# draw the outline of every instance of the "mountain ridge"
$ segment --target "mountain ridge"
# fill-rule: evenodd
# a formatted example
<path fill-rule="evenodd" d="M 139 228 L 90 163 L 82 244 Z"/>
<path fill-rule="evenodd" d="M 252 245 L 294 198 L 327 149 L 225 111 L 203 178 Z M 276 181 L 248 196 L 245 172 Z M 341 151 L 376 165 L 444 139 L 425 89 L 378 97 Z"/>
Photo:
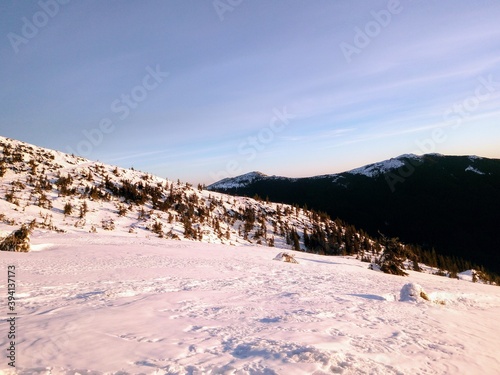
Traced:
<path fill-rule="evenodd" d="M 435 248 L 437 252 L 449 256 L 459 256 L 487 266 L 500 273 L 500 240 L 494 223 L 500 222 L 500 160 L 471 155 L 463 156 L 449 156 L 438 154 L 415 155 L 405 154 L 395 158 L 371 164 L 341 173 L 294 179 L 266 177 L 261 177 L 235 189 L 218 183 L 208 186 L 209 190 L 244 196 L 260 196 L 273 201 L 304 206 L 325 212 L 333 218 L 338 217 L 366 230 L 371 236 L 380 233 L 393 237 L 399 237 L 403 242 L 419 244 L 429 251 Z"/>
<path fill-rule="evenodd" d="M 293 181 L 303 179 L 336 178 L 345 174 L 357 174 L 371 177 L 393 171 L 405 166 L 409 160 L 416 161 L 411 165 L 418 166 L 424 158 L 429 156 L 444 157 L 468 157 L 472 161 L 485 159 L 494 160 L 499 159 L 491 159 L 475 155 L 445 155 L 436 153 L 432 153 L 420 155 L 411 154 L 403 154 L 396 157 L 373 163 L 368 164 L 341 172 L 324 174 L 306 177 L 290 177 L 275 175 L 268 175 L 258 171 L 252 171 L 237 176 L 224 178 L 207 186 L 207 189 L 212 190 L 236 187 L 244 187 L 245 182 L 250 183 L 256 180 L 269 179 L 284 179 Z M 475 169 L 471 166 L 470 170 L 477 173 Z M 232 184 L 235 186 L 230 186 Z"/>

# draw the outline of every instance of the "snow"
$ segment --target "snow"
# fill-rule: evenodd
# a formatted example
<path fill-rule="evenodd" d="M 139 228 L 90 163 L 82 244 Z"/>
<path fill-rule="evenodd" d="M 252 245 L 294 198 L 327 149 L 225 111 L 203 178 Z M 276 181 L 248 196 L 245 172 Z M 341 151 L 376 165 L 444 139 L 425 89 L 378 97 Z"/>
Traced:
<path fill-rule="evenodd" d="M 403 286 L 400 293 L 400 301 L 407 302 L 418 302 L 424 300 L 430 301 L 430 299 L 428 295 L 420 285 L 413 283 L 408 283 Z"/>
<path fill-rule="evenodd" d="M 17 374 L 347 374 L 498 374 L 500 370 L 498 317 L 500 313 L 500 288 L 413 272 L 406 278 L 370 271 L 367 264 L 352 258 L 322 256 L 290 251 L 300 264 L 273 261 L 277 249 L 261 247 L 221 245 L 140 237 L 123 233 L 58 233 L 34 231 L 31 247 L 39 251 L 27 253 L 1 253 L 0 266 L 5 276 L 8 265 L 16 265 L 17 295 Z M 424 289 L 432 299 L 404 302 L 401 290 L 409 282 Z M 0 332 L 7 332 L 6 312 L 3 306 L 0 315 Z M 13 374 L 2 355 L 0 373 Z M 4 333 L 0 337 L 0 348 L 7 348 L 7 337 Z M 6 296 L 6 285 L 1 283 L 0 294 Z"/>
<path fill-rule="evenodd" d="M 236 177 L 223 179 L 209 186 L 208 185 L 208 189 L 228 189 L 239 188 L 244 187 L 256 180 L 261 179 L 267 177 L 266 175 L 260 172 L 251 172 Z"/>
<path fill-rule="evenodd" d="M 388 172 L 405 166 L 406 159 L 420 159 L 417 155 L 411 154 L 405 154 L 395 158 L 391 158 L 391 159 L 376 163 L 365 166 L 348 171 L 347 173 L 358 175 L 363 175 L 370 178 L 378 176 L 384 174 Z"/>
<path fill-rule="evenodd" d="M 468 171 L 481 175 L 486 175 L 484 174 L 486 173 L 482 172 L 476 168 L 472 167 L 474 166 L 469 166 L 465 169 L 466 173 Z"/>
<path fill-rule="evenodd" d="M 482 160 L 483 158 L 476 155 L 471 155 L 467 158 L 469 158 L 469 160 L 473 161 L 473 162 L 477 160 Z"/>

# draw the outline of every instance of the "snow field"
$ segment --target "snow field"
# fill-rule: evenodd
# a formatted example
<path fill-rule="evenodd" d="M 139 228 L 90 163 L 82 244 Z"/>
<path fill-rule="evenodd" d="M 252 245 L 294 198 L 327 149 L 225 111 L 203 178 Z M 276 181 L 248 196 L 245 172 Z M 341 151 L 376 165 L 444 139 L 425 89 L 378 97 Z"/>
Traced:
<path fill-rule="evenodd" d="M 34 253 L 1 253 L 0 267 L 6 275 L 7 265 L 15 264 L 17 272 L 17 352 L 17 373 L 8 368 L 6 359 L 0 359 L 0 373 L 35 374 L 362 374 L 495 374 L 500 373 L 498 317 L 500 313 L 500 290 L 495 287 L 412 272 L 406 278 L 369 271 L 366 264 L 351 258 L 329 257 L 293 252 L 299 264 L 272 261 L 279 249 L 228 246 L 111 234 L 58 234 L 36 231 L 32 238 Z M 431 300 L 400 301 L 401 290 L 406 283 L 420 284 Z M 6 310 L 0 310 L 0 332 L 6 332 Z M 0 347 L 7 347 L 7 337 L 1 334 Z M 0 283 L 0 294 L 5 296 L 6 288 Z M 444 305 L 432 301 L 444 301 Z"/>

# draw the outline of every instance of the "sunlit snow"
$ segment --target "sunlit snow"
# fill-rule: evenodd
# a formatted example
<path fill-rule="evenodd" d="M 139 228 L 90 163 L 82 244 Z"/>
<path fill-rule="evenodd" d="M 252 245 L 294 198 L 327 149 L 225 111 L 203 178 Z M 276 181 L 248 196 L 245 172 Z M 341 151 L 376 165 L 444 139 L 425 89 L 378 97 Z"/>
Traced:
<path fill-rule="evenodd" d="M 500 313 L 500 288 L 413 272 L 406 278 L 370 271 L 366 264 L 352 258 L 322 256 L 292 252 L 299 264 L 273 261 L 278 249 L 259 247 L 238 247 L 138 237 L 132 234 L 55 234 L 49 232 L 36 234 L 32 240 L 34 253 L 3 253 L 0 259 L 1 269 L 14 264 L 17 271 L 18 349 L 17 374 L 390 374 L 497 374 L 500 370 L 498 317 Z M 424 289 L 431 300 L 401 298 L 403 286 L 413 283 Z M 6 315 L 3 309 L 0 331 L 6 333 Z M 4 358 L 0 364 L 3 373 L 12 374 Z M 0 335 L 0 347 L 7 347 L 6 335 Z M 6 294 L 5 284 L 0 285 L 0 294 Z"/>

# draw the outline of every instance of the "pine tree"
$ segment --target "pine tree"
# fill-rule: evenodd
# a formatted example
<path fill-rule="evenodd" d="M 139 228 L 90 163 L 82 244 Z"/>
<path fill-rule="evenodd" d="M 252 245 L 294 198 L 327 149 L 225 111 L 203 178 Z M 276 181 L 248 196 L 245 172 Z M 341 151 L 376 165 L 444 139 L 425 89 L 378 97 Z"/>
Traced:
<path fill-rule="evenodd" d="M 86 202 L 85 199 L 80 207 L 80 211 L 79 216 L 80 219 L 84 218 L 86 214 L 88 211 L 88 207 Z"/>
<path fill-rule="evenodd" d="M 5 174 L 7 170 L 6 164 L 4 159 L 0 160 L 0 177 L 3 177 Z"/>
<path fill-rule="evenodd" d="M 473 283 L 477 283 L 478 279 L 477 274 L 473 269 L 472 274 L 472 281 Z"/>
<path fill-rule="evenodd" d="M 152 228 L 153 233 L 157 234 L 160 238 L 163 238 L 163 225 L 161 221 L 155 221 Z"/>
<path fill-rule="evenodd" d="M 386 237 L 383 237 L 383 240 L 385 248 L 383 253 L 379 261 L 380 265 L 380 269 L 384 272 L 390 274 L 404 276 L 409 276 L 404 270 L 403 262 L 406 258 L 404 247 L 400 244 L 398 239 L 396 238 L 387 239 Z"/>
<path fill-rule="evenodd" d="M 67 216 L 71 215 L 71 214 L 73 210 L 73 208 L 70 202 L 67 202 L 64 207 L 64 215 Z"/>

